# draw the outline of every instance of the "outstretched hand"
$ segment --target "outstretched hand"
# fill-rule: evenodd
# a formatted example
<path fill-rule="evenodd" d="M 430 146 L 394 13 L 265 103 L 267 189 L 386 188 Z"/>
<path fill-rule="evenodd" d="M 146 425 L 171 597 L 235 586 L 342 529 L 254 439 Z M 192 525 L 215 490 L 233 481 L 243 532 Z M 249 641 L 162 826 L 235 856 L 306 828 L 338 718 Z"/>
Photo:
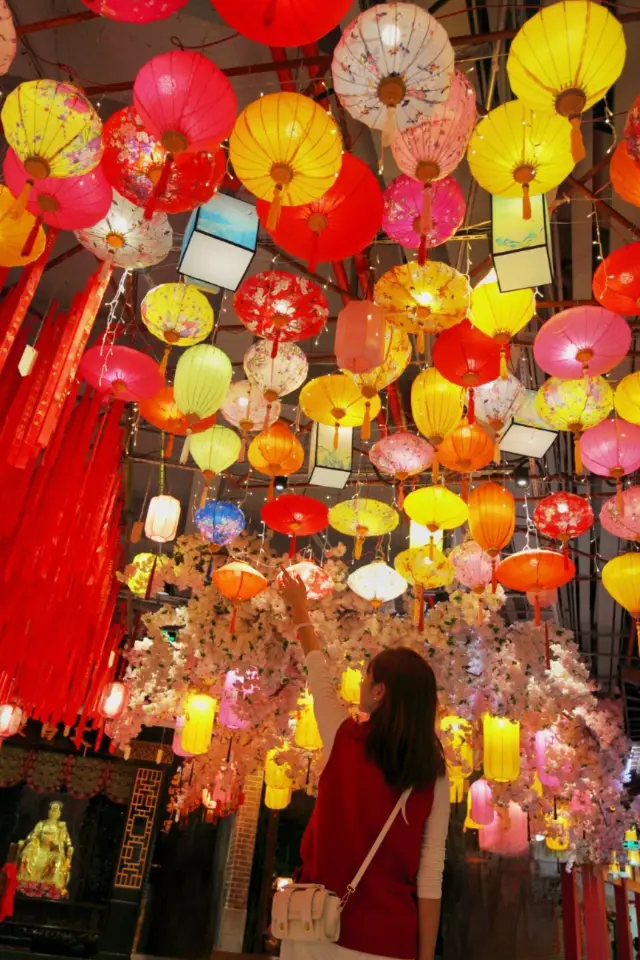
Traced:
<path fill-rule="evenodd" d="M 279 593 L 287 604 L 294 610 L 300 610 L 306 608 L 307 597 L 307 593 L 305 585 L 301 578 L 284 568 L 278 581 Z"/>

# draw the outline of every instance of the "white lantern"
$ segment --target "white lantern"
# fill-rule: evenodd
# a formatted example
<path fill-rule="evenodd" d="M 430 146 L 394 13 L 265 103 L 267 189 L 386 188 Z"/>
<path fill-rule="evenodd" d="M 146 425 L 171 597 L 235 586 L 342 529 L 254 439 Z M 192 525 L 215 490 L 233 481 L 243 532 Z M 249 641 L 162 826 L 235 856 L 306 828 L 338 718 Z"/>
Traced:
<path fill-rule="evenodd" d="M 170 495 L 160 495 L 152 498 L 149 505 L 145 522 L 145 534 L 147 538 L 159 543 L 165 543 L 174 540 L 176 536 L 180 517 L 181 508 L 180 501 Z"/>
<path fill-rule="evenodd" d="M 196 209 L 192 214 L 185 232 L 178 269 L 184 280 L 202 289 L 213 292 L 218 288 L 235 291 L 246 273 L 256 251 L 258 228 L 258 218 L 254 205 L 222 194 L 216 194 L 211 200 Z"/>
<path fill-rule="evenodd" d="M 0 738 L 4 739 L 15 735 L 19 730 L 23 721 L 23 711 L 15 705 L 5 704 L 0 706 Z"/>
<path fill-rule="evenodd" d="M 100 715 L 108 719 L 116 719 L 121 716 L 127 705 L 129 697 L 129 692 L 127 687 L 121 682 L 115 681 L 105 685 L 100 700 L 98 711 Z"/>
<path fill-rule="evenodd" d="M 359 568 L 349 576 L 347 581 L 349 588 L 364 599 L 368 600 L 376 608 L 400 596 L 407 590 L 407 581 L 398 573 L 383 561 L 377 560 Z"/>

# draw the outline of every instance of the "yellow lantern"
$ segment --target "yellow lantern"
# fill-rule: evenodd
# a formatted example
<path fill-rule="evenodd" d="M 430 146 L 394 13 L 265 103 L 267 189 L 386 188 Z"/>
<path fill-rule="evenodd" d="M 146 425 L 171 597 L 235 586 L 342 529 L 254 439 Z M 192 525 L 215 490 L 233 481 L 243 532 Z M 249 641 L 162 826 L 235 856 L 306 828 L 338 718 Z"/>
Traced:
<path fill-rule="evenodd" d="M 289 744 L 285 741 L 280 748 L 275 748 L 268 751 L 266 759 L 265 770 L 265 782 L 267 786 L 277 790 L 292 789 L 293 783 L 290 767 L 287 762 L 278 762 L 279 755 L 289 749 Z"/>
<path fill-rule="evenodd" d="M 383 275 L 375 286 L 374 301 L 385 310 L 387 321 L 417 335 L 417 346 L 420 353 L 424 352 L 424 333 L 437 334 L 461 322 L 468 313 L 471 291 L 467 277 L 443 262 L 429 260 L 424 266 L 412 261 L 392 268 Z"/>
<path fill-rule="evenodd" d="M 543 194 L 556 187 L 570 174 L 574 164 L 570 148 L 570 127 L 566 120 L 556 115 L 533 112 L 518 100 L 511 100 L 492 110 L 476 127 L 471 137 L 467 155 L 471 173 L 480 185 L 491 194 L 507 198 L 523 197 L 523 220 L 531 219 L 530 195 Z"/>
<path fill-rule="evenodd" d="M 497 782 L 512 782 L 518 780 L 520 773 L 520 723 L 501 717 L 496 717 L 486 714 L 483 719 L 483 762 L 485 779 Z"/>
<path fill-rule="evenodd" d="M 373 499 L 359 497 L 335 504 L 329 511 L 329 524 L 341 534 L 356 537 L 354 553 L 355 559 L 359 559 L 362 554 L 363 543 L 366 537 L 378 537 L 390 532 L 395 529 L 399 522 L 399 515 L 393 507 L 383 502 Z"/>
<path fill-rule="evenodd" d="M 511 44 L 507 61 L 507 72 L 514 95 L 533 110 L 549 114 L 554 113 L 571 121 L 572 131 L 571 143 L 573 162 L 578 163 L 585 155 L 580 130 L 580 114 L 602 98 L 619 77 L 624 66 L 626 47 L 622 25 L 605 6 L 586 0 L 572 0 L 572 2 L 557 2 L 543 8 L 523 24 Z"/>
<path fill-rule="evenodd" d="M 186 754 L 199 755 L 207 752 L 210 744 L 217 705 L 217 701 L 208 695 L 198 693 L 188 695 L 184 707 L 184 716 L 185 720 L 181 738 L 181 745 Z"/>
<path fill-rule="evenodd" d="M 371 563 L 358 568 L 347 579 L 348 586 L 359 596 L 369 601 L 376 610 L 383 604 L 393 600 L 402 595 L 407 590 L 407 582 L 401 575 L 381 560 L 376 560 Z"/>
<path fill-rule="evenodd" d="M 343 145 L 337 126 L 330 113 L 312 99 L 299 93 L 281 92 L 263 96 L 251 102 L 238 117 L 229 140 L 229 154 L 235 173 L 246 188 L 258 198 L 272 201 L 266 227 L 272 231 L 277 225 L 281 206 L 299 206 L 322 197 L 335 182 L 341 168 Z"/>
<path fill-rule="evenodd" d="M 528 324 L 535 312 L 535 300 L 533 290 L 525 289 L 502 293 L 497 283 L 483 283 L 474 289 L 471 298 L 471 317 L 473 325 L 498 343 L 501 347 L 500 362 L 500 377 L 507 380 L 507 369 L 506 346 L 512 338 Z"/>
<path fill-rule="evenodd" d="M 607 381 L 601 376 L 572 380 L 562 380 L 551 376 L 539 389 L 536 396 L 536 409 L 541 418 L 555 430 L 570 431 L 574 436 L 574 450 L 576 473 L 582 473 L 579 439 L 583 431 L 598 425 L 607 417 L 613 406 L 613 392 Z"/>
<path fill-rule="evenodd" d="M 443 486 L 431 486 L 412 491 L 405 499 L 404 506 L 405 513 L 412 520 L 427 528 L 432 534 L 439 530 L 455 529 L 465 523 L 468 518 L 468 512 L 467 505 L 462 498 Z M 436 548 L 431 540 L 428 549 L 432 551 Z"/>
<path fill-rule="evenodd" d="M 570 824 L 569 817 L 564 813 L 559 813 L 556 817 L 550 816 L 546 818 L 547 826 L 554 826 L 554 831 L 552 835 L 547 835 L 545 839 L 546 846 L 550 851 L 557 852 L 564 852 L 568 850 L 569 844 L 569 830 Z"/>
<path fill-rule="evenodd" d="M 614 401 L 617 414 L 622 418 L 632 424 L 640 425 L 640 370 L 627 375 L 620 380 L 615 391 Z"/>
<path fill-rule="evenodd" d="M 208 485 L 216 475 L 220 474 L 239 459 L 242 443 L 240 437 L 234 431 L 227 427 L 216 425 L 208 429 L 192 435 L 190 441 L 190 453 L 202 472 Z"/>
<path fill-rule="evenodd" d="M 151 553 L 140 553 L 135 556 L 130 566 L 133 568 L 131 575 L 127 579 L 127 585 L 133 594 L 139 597 L 146 597 L 151 587 L 150 581 L 160 572 L 161 568 L 167 565 L 169 558 L 165 556 Z"/>
<path fill-rule="evenodd" d="M 474 768 L 471 724 L 463 718 L 455 715 L 449 715 L 442 718 L 440 722 L 440 730 L 447 766 L 447 771 L 451 785 L 451 802 L 461 802 L 464 796 L 465 781 L 471 776 Z"/>
<path fill-rule="evenodd" d="M 0 185 L 0 266 L 9 267 L 20 267 L 34 261 L 43 253 L 46 241 L 45 231 L 36 222 L 36 218 L 26 209 L 15 216 L 15 200 L 8 187 Z M 31 234 L 34 229 L 38 229 L 35 241 L 30 249 Z M 23 255 L 23 251 L 30 251 Z"/>
<path fill-rule="evenodd" d="M 617 603 L 625 609 L 636 621 L 636 628 L 640 647 L 640 552 L 629 552 L 615 557 L 607 562 L 602 569 L 602 582 L 604 587 Z"/>
<path fill-rule="evenodd" d="M 411 389 L 411 408 L 414 421 L 418 429 L 430 442 L 436 450 L 436 456 L 433 463 L 433 481 L 438 482 L 438 466 L 437 449 L 447 435 L 455 429 L 462 420 L 464 392 L 461 387 L 452 383 L 442 376 L 434 366 L 420 372 L 413 382 Z"/>
<path fill-rule="evenodd" d="M 265 805 L 269 810 L 279 811 L 284 809 L 291 803 L 292 789 L 290 788 L 280 789 L 266 786 L 265 793 Z"/>
<path fill-rule="evenodd" d="M 298 702 L 299 710 L 297 715 L 294 739 L 297 746 L 304 750 L 311 751 L 322 749 L 323 744 L 318 727 L 314 712 L 313 702 L 313 698 L 308 692 L 304 692 Z"/>
<path fill-rule="evenodd" d="M 360 691 L 363 677 L 361 671 L 354 667 L 349 667 L 342 673 L 340 685 L 340 696 L 348 703 L 357 707 L 360 703 Z"/>
<path fill-rule="evenodd" d="M 384 389 L 399 378 L 407 367 L 411 358 L 412 350 L 411 343 L 407 333 L 399 327 L 387 323 L 385 331 L 384 359 L 381 365 L 363 374 L 351 374 L 364 397 L 369 400 L 375 397 Z"/>
<path fill-rule="evenodd" d="M 433 590 L 447 585 L 453 581 L 453 570 L 448 560 L 441 551 L 433 543 L 419 547 L 412 547 L 398 554 L 394 559 L 394 566 L 396 570 L 407 582 L 415 587 L 414 620 L 422 633 L 424 625 L 424 594 L 426 590 Z"/>
<path fill-rule="evenodd" d="M 149 331 L 156 337 L 167 344 L 161 365 L 161 372 L 165 372 L 171 346 L 192 346 L 207 338 L 213 329 L 214 314 L 207 298 L 195 286 L 183 283 L 165 283 L 154 288 L 145 295 L 140 308 L 142 321 Z"/>
<path fill-rule="evenodd" d="M 299 404 L 304 414 L 313 421 L 334 427 L 333 449 L 338 448 L 339 427 L 362 427 L 361 434 L 363 440 L 369 439 L 371 418 L 377 416 L 381 408 L 381 402 L 377 394 L 370 398 L 364 397 L 354 379 L 346 374 L 339 373 L 326 375 L 308 381 L 300 391 Z"/>
<path fill-rule="evenodd" d="M 431 532 L 425 527 L 413 520 L 410 520 L 409 531 L 409 548 L 415 548 L 429 545 L 433 538 L 433 545 L 442 548 L 444 537 L 444 533 L 442 530 Z"/>
<path fill-rule="evenodd" d="M 228 391 L 232 375 L 232 367 L 229 358 L 218 348 L 210 344 L 199 344 L 184 351 L 177 364 L 174 379 L 174 394 L 177 405 L 184 415 L 189 426 L 181 457 L 181 462 L 186 462 L 190 442 L 191 430 L 198 422 L 212 416 L 220 407 Z"/>

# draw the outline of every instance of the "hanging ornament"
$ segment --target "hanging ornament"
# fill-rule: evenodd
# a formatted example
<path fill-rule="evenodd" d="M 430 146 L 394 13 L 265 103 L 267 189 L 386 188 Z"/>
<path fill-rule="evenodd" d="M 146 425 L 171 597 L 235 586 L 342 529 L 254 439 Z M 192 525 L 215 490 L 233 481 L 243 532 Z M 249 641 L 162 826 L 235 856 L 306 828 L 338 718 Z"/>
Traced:
<path fill-rule="evenodd" d="M 265 577 L 257 570 L 243 561 L 232 560 L 214 571 L 213 579 L 218 589 L 227 600 L 232 604 L 233 610 L 230 625 L 230 633 L 234 635 L 236 624 L 238 607 L 242 602 L 254 598 L 267 588 L 268 583 Z"/>
<path fill-rule="evenodd" d="M 620 140 L 611 156 L 609 171 L 612 185 L 616 193 L 625 201 L 636 206 L 640 206 L 640 163 L 631 155 L 630 146 L 626 140 Z M 594 291 L 596 298 L 600 299 L 598 293 Z"/>
<path fill-rule="evenodd" d="M 289 555 L 292 560 L 296 554 L 296 541 L 298 536 L 311 536 L 318 533 L 326 528 L 328 524 L 328 509 L 326 505 L 313 497 L 295 494 L 284 494 L 264 504 L 261 511 L 261 518 L 266 525 L 277 532 L 289 536 L 290 540 Z"/>
<path fill-rule="evenodd" d="M 12 216 L 15 206 L 15 200 L 8 187 L 0 185 L 0 266 L 7 267 L 22 267 L 39 259 L 45 250 L 46 238 L 45 233 L 40 225 L 39 220 L 26 210 L 22 211 L 18 217 Z"/>
<path fill-rule="evenodd" d="M 556 430 L 570 431 L 574 436 L 575 473 L 582 473 L 580 438 L 584 431 L 596 426 L 607 417 L 613 406 L 613 392 L 605 379 L 599 376 L 573 380 L 563 380 L 553 377 L 549 378 L 538 391 L 536 397 L 536 409 L 543 421 Z"/>
<path fill-rule="evenodd" d="M 410 584 L 414 587 L 414 621 L 421 634 L 424 628 L 424 596 L 426 590 L 435 590 L 449 585 L 453 580 L 453 570 L 448 560 L 440 550 L 430 544 L 422 547 L 414 547 L 397 554 L 394 560 L 395 570 Z"/>
<path fill-rule="evenodd" d="M 510 541 L 515 531 L 516 512 L 515 501 L 511 493 L 502 485 L 489 481 L 474 488 L 468 496 L 469 532 L 472 538 L 492 558 L 492 591 L 496 592 L 497 557 Z"/>
<path fill-rule="evenodd" d="M 433 348 L 432 355 L 434 365 L 443 376 L 452 383 L 468 389 L 467 410 L 468 421 L 473 424 L 475 417 L 474 388 L 494 380 L 500 375 L 500 347 L 496 342 L 471 325 L 469 320 L 465 319 L 455 329 L 446 331 L 439 336 Z"/>
<path fill-rule="evenodd" d="M 173 242 L 173 235 L 166 214 L 157 213 L 149 220 L 145 220 L 142 210 L 114 192 L 112 205 L 107 215 L 91 227 L 76 231 L 76 236 L 80 243 L 99 259 L 125 269 L 143 269 L 156 265 L 165 259 L 171 250 Z"/>
<path fill-rule="evenodd" d="M 399 517 L 395 509 L 386 503 L 373 499 L 357 497 L 353 499 L 335 504 L 329 511 L 329 524 L 341 534 L 355 538 L 354 558 L 360 560 L 365 538 L 370 537 L 379 537 L 394 530 L 398 524 Z"/>
<path fill-rule="evenodd" d="M 305 586 L 307 597 L 311 601 L 321 600 L 331 595 L 335 587 L 335 583 L 322 567 L 312 561 L 302 560 L 288 567 L 287 572 L 291 575 L 300 578 Z M 279 584 L 283 584 L 283 576 L 282 572 L 276 577 Z"/>
<path fill-rule="evenodd" d="M 627 315 L 634 315 L 640 313 L 640 268 L 638 261 L 640 254 L 640 241 L 620 247 L 602 260 L 594 274 L 592 286 L 594 295 L 606 310 Z M 608 348 L 608 330 L 603 330 L 602 336 L 603 350 Z M 615 337 L 616 332 L 621 347 L 624 338 L 615 329 L 611 331 Z M 626 322 L 620 317 L 616 317 L 618 327 Z M 609 318 L 609 327 L 615 322 Z M 582 308 L 594 310 L 598 308 Z"/>
<path fill-rule="evenodd" d="M 465 211 L 464 194 L 452 176 L 435 182 L 431 188 L 430 204 L 431 212 L 431 230 L 427 233 L 422 233 L 421 226 L 424 198 L 424 188 L 420 182 L 404 174 L 392 180 L 384 192 L 384 212 L 382 220 L 382 228 L 392 240 L 403 246 L 419 250 L 418 264 L 425 264 L 427 257 L 427 250 L 438 246 L 451 239 L 463 222 Z"/>
<path fill-rule="evenodd" d="M 174 377 L 174 390 L 176 402 L 187 418 L 191 431 L 198 424 L 214 415 L 221 405 L 227 393 L 232 375 L 232 367 L 229 358 L 218 348 L 210 344 L 201 343 L 186 350 L 179 358 Z M 186 460 L 186 454 L 183 446 L 183 455 Z"/>
<path fill-rule="evenodd" d="M 492 437 L 476 423 L 470 425 L 465 417 L 458 426 L 446 436 L 438 448 L 438 458 L 441 465 L 462 475 L 461 490 L 462 497 L 466 502 L 468 491 L 468 475 L 487 466 L 494 457 L 494 442 Z"/>
<path fill-rule="evenodd" d="M 248 460 L 253 469 L 271 478 L 267 499 L 273 499 L 275 476 L 290 476 L 298 471 L 304 462 L 304 449 L 298 440 L 284 422 L 277 422 L 258 433 L 249 446 L 247 454 Z"/>
<path fill-rule="evenodd" d="M 457 495 L 443 486 L 431 486 L 412 491 L 406 498 L 404 504 L 405 513 L 409 518 L 427 529 L 431 535 L 428 550 L 435 551 L 434 535 L 437 531 L 452 530 L 466 523 L 468 516 L 467 504 Z"/>
<path fill-rule="evenodd" d="M 619 605 L 623 607 L 636 622 L 636 628 L 638 635 L 638 642 L 640 648 L 640 553 L 636 552 L 622 554 L 608 561 L 602 569 L 602 583 L 607 591 Z"/>
<path fill-rule="evenodd" d="M 483 718 L 483 766 L 486 779 L 499 783 L 515 782 L 520 777 L 520 721 L 486 714 Z"/>
<path fill-rule="evenodd" d="M 158 591 L 163 589 L 165 581 L 162 571 L 170 561 L 168 557 L 154 553 L 138 553 L 127 567 L 127 572 L 131 571 L 127 578 L 127 586 L 135 596 L 143 598 L 153 597 Z"/>
<path fill-rule="evenodd" d="M 299 405 L 304 414 L 313 421 L 334 427 L 334 450 L 338 447 L 339 427 L 361 427 L 362 440 L 369 440 L 371 420 L 377 416 L 381 408 L 381 402 L 377 395 L 370 399 L 365 398 L 352 378 L 345 374 L 329 374 L 310 380 L 303 386 L 299 396 Z"/>
<path fill-rule="evenodd" d="M 338 367 L 342 370 L 355 374 L 363 374 L 379 368 L 384 361 L 386 324 L 385 312 L 369 300 L 351 300 L 342 309 L 338 315 L 334 347 Z"/>
<path fill-rule="evenodd" d="M 78 376 L 88 382 L 94 389 L 103 394 L 110 394 L 116 399 L 124 401 L 137 401 L 155 396 L 163 385 L 163 379 L 154 360 L 143 353 L 123 345 L 96 345 L 85 352 L 78 368 Z"/>
<path fill-rule="evenodd" d="M 244 36 L 258 43 L 277 47 L 294 48 L 314 43 L 329 34 L 349 11 L 351 5 L 350 0 L 326 0 L 321 4 L 311 7 L 307 0 L 289 0 L 284 4 L 275 0 L 211 0 L 216 11 L 229 26 Z"/>
<path fill-rule="evenodd" d="M 398 507 L 401 508 L 404 500 L 404 492 L 403 481 L 410 477 L 419 475 L 432 465 L 434 457 L 433 447 L 425 440 L 407 431 L 401 431 L 382 438 L 374 444 L 369 452 L 369 457 L 375 468 L 381 473 L 389 476 L 398 483 Z"/>
<path fill-rule="evenodd" d="M 267 412 L 265 416 L 265 425 L 271 416 L 272 406 L 280 398 L 285 396 L 297 389 L 305 382 L 308 372 L 308 364 L 305 354 L 295 343 L 280 343 L 276 357 L 272 357 L 272 344 L 261 340 L 253 344 L 244 355 L 244 370 L 248 379 L 260 392 L 267 404 Z"/>
<path fill-rule="evenodd" d="M 543 324 L 534 341 L 534 358 L 539 367 L 551 376 L 566 379 L 578 379 L 588 376 L 596 376 L 609 372 L 626 357 L 631 341 L 631 331 L 626 321 L 619 315 L 601 307 L 587 305 L 570 308 L 559 313 Z"/>
<path fill-rule="evenodd" d="M 537 626 L 541 623 L 539 596 L 540 592 L 559 588 L 572 580 L 576 572 L 575 566 L 571 560 L 559 553 L 549 550 L 529 550 L 525 549 L 502 559 L 497 569 L 497 578 L 503 587 L 525 593 L 532 593 L 535 597 L 535 622 Z"/>
<path fill-rule="evenodd" d="M 242 445 L 240 461 L 244 458 L 248 432 L 256 432 L 276 422 L 279 418 L 281 410 L 281 403 L 277 400 L 268 403 L 264 398 L 258 387 L 254 385 L 248 380 L 243 380 L 231 384 L 220 411 L 226 420 L 241 431 Z"/>
<path fill-rule="evenodd" d="M 500 378 L 482 385 L 475 389 L 475 408 L 476 418 L 482 422 L 488 424 L 495 433 L 494 452 L 494 459 L 495 463 L 500 463 L 500 444 L 501 434 L 505 426 L 512 418 L 516 416 L 526 397 L 525 389 L 520 381 L 512 374 L 508 373 L 506 379 Z"/>
<path fill-rule="evenodd" d="M 535 313 L 535 300 L 533 290 L 525 289 L 502 293 L 497 283 L 483 283 L 473 290 L 471 298 L 471 317 L 473 326 L 494 340 L 500 347 L 500 377 L 505 380 L 508 374 L 507 361 L 507 349 L 512 338 L 525 328 Z"/>
<path fill-rule="evenodd" d="M 437 452 L 444 439 L 459 423 L 463 414 L 463 393 L 461 389 L 442 376 L 434 366 L 421 371 L 411 385 L 411 410 L 414 421 L 419 431 L 428 438 L 436 452 L 433 463 L 433 483 L 438 481 L 438 463 Z"/>
<path fill-rule="evenodd" d="M 557 491 L 539 501 L 533 513 L 533 522 L 536 528 L 543 536 L 562 541 L 564 556 L 568 559 L 568 541 L 585 533 L 594 524 L 594 514 L 587 499 L 564 491 Z"/>
<path fill-rule="evenodd" d="M 252 334 L 272 342 L 272 357 L 276 356 L 280 342 L 304 340 L 319 335 L 326 324 L 329 314 L 328 303 L 319 286 L 307 279 L 281 270 L 267 270 L 244 279 L 234 296 L 233 305 L 237 317 Z"/>
<path fill-rule="evenodd" d="M 605 501 L 600 512 L 599 519 L 602 527 L 614 536 L 635 542 L 640 541 L 640 486 L 635 485 L 627 488 L 621 492 L 621 504 L 617 495 Z"/>
<path fill-rule="evenodd" d="M 229 428 L 219 425 L 214 425 L 206 430 L 193 433 L 190 439 L 189 452 L 200 469 L 208 487 L 215 477 L 222 473 L 239 459 L 241 448 L 241 440 L 237 433 Z"/>
<path fill-rule="evenodd" d="M 147 24 L 168 18 L 185 6 L 187 0 L 81 0 L 87 7 L 98 15 L 112 20 L 140 24 Z"/>
<path fill-rule="evenodd" d="M 354 380 L 365 398 L 370 400 L 399 378 L 408 366 L 412 355 L 412 347 L 408 336 L 401 328 L 386 324 L 384 339 L 384 357 L 381 365 L 367 372 L 352 374 Z"/>
<path fill-rule="evenodd" d="M 201 537 L 208 542 L 214 551 L 234 541 L 244 530 L 246 526 L 246 519 L 242 510 L 236 505 L 228 501 L 214 500 L 208 500 L 204 505 L 195 511 L 194 520 L 197 529 Z"/>
<path fill-rule="evenodd" d="M 580 440 L 580 452 L 582 461 L 589 471 L 598 475 L 607 477 L 616 481 L 617 493 L 620 498 L 622 493 L 622 477 L 633 473 L 640 468 L 640 426 L 629 423 L 616 417 L 604 420 L 592 428 L 585 431 Z M 622 510 L 622 498 L 619 503 Z"/>
<path fill-rule="evenodd" d="M 175 400 L 173 385 L 166 385 L 153 396 L 139 401 L 139 411 L 141 416 L 159 430 L 171 435 L 185 436 L 189 431 L 196 432 L 207 429 L 215 423 L 215 413 L 209 417 L 190 424 L 189 417 L 180 410 Z M 169 456 L 168 449 L 165 454 Z"/>
<path fill-rule="evenodd" d="M 382 560 L 374 560 L 373 562 L 360 567 L 348 576 L 347 583 L 350 589 L 359 596 L 371 603 L 374 609 L 377 609 L 385 603 L 392 601 L 406 592 L 408 581 Z"/>
<path fill-rule="evenodd" d="M 169 352 L 172 346 L 192 346 L 207 338 L 213 329 L 214 313 L 205 295 L 192 285 L 181 283 L 165 283 L 151 289 L 145 296 L 140 306 L 141 319 L 145 326 L 153 335 L 166 344 L 165 357 L 161 366 L 165 370 Z"/>
<path fill-rule="evenodd" d="M 450 551 L 448 558 L 456 578 L 460 584 L 476 593 L 482 593 L 492 580 L 493 570 L 492 558 L 480 545 L 473 540 L 465 540 Z"/>

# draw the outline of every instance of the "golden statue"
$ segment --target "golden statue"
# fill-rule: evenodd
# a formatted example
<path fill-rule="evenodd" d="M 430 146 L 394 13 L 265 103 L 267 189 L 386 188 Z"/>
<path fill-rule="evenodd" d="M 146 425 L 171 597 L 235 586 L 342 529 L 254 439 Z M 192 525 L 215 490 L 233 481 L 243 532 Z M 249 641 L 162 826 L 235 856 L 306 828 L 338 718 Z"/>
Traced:
<path fill-rule="evenodd" d="M 66 824 L 61 818 L 62 810 L 62 803 L 54 800 L 49 806 L 47 819 L 38 822 L 26 839 L 18 843 L 18 890 L 28 896 L 41 896 L 57 899 L 68 896 L 68 887 L 73 849 Z"/>

